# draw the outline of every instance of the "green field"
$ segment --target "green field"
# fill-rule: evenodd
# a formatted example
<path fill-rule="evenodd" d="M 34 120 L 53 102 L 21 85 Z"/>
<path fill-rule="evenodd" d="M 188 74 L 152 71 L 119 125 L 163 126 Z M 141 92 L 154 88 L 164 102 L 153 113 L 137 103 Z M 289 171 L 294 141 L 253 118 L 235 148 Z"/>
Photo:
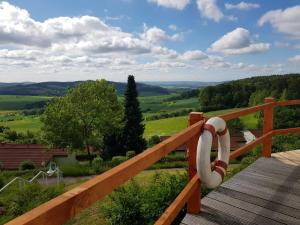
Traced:
<path fill-rule="evenodd" d="M 33 103 L 34 103 L 51 99 L 51 97 L 43 96 L 24 96 L 6 95 L 0 95 L 0 110 L 16 110 L 23 109 L 27 106 Z"/>
<path fill-rule="evenodd" d="M 39 116 L 25 116 L 21 117 L 17 117 L 19 118 L 12 121 L 6 121 L 0 122 L 0 125 L 9 127 L 13 130 L 14 130 L 18 132 L 26 132 L 27 130 L 35 132 L 39 131 L 41 129 L 42 125 L 41 121 Z"/>
<path fill-rule="evenodd" d="M 170 135 L 174 134 L 187 127 L 188 123 L 188 115 L 186 116 L 175 117 L 163 119 L 151 121 L 147 121 L 145 124 L 145 131 L 144 135 L 146 139 L 147 139 L 154 135 L 158 135 L 161 136 L 166 135 Z M 239 108 L 235 108 L 237 109 L 230 109 L 208 112 L 204 114 L 206 117 L 210 117 L 217 116 L 232 112 L 239 110 L 241 109 Z"/>
<path fill-rule="evenodd" d="M 35 132 L 39 131 L 42 126 L 39 116 L 25 116 L 17 109 L 21 108 L 27 104 L 47 99 L 50 97 L 32 96 L 0 96 L 0 125 L 9 127 L 18 132 L 25 132 L 28 130 Z M 150 115 L 179 110 L 197 108 L 199 103 L 197 98 L 192 98 L 174 101 L 170 101 L 169 98 L 177 95 L 175 93 L 170 95 L 143 97 L 139 98 L 142 111 L 145 117 Z M 188 115 L 182 116 L 169 118 L 150 121 L 145 121 L 145 133 L 144 135 L 146 139 L 154 135 L 172 135 L 187 127 L 187 121 Z M 257 120 L 253 114 L 250 114 L 241 118 L 247 128 L 256 128 Z M 205 113 L 205 116 L 210 117 L 225 114 L 240 109 L 228 109 L 226 110 L 222 110 Z M 122 100 L 121 96 L 119 100 Z"/>
<path fill-rule="evenodd" d="M 174 134 L 187 127 L 188 115 L 182 116 L 169 118 L 150 121 L 145 121 L 145 131 L 144 135 L 146 139 L 147 139 L 154 135 L 158 135 L 161 136 L 166 135 L 170 135 Z M 40 122 L 40 117 L 36 116 L 15 116 L 15 119 L 12 121 L 4 121 L 0 122 L 0 125 L 9 127 L 13 130 L 15 130 L 18 132 L 25 132 L 28 130 L 35 132 L 39 131 L 42 126 L 41 120 Z M 257 120 L 254 115 L 250 115 L 241 118 L 246 127 L 250 129 L 255 129 L 256 127 Z M 205 116 L 209 117 L 216 116 L 220 115 L 239 110 L 240 109 L 228 109 L 226 110 L 222 110 L 205 113 Z M 1 113 L 0 116 L 1 119 Z"/>

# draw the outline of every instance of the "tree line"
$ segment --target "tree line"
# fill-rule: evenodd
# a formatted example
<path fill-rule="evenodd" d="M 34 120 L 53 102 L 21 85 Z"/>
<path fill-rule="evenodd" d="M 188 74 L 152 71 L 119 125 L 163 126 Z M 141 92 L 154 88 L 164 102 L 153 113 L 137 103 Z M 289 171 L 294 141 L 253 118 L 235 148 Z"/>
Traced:
<path fill-rule="evenodd" d="M 227 82 L 214 86 L 209 86 L 204 88 L 200 90 L 199 98 L 200 106 L 202 111 L 209 111 L 229 108 L 244 107 L 255 105 L 262 103 L 264 98 L 269 96 L 273 96 L 277 99 L 300 99 L 300 74 L 289 74 L 285 75 L 278 75 L 255 77 L 249 78 L 233 81 Z"/>

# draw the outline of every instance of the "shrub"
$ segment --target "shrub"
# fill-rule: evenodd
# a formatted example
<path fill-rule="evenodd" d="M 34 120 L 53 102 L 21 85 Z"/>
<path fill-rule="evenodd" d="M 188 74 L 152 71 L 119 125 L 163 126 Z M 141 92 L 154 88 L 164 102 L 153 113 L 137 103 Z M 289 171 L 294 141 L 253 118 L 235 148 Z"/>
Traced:
<path fill-rule="evenodd" d="M 108 206 L 103 208 L 103 212 L 105 216 L 109 221 L 111 225 L 135 225 L 146 224 L 145 221 L 146 220 L 142 210 L 143 202 L 143 193 L 141 187 L 132 179 L 129 184 L 119 187 L 114 193 L 109 196 L 111 200 L 111 204 Z"/>
<path fill-rule="evenodd" d="M 112 158 L 112 162 L 116 165 L 120 164 L 128 159 L 124 156 L 115 156 Z"/>
<path fill-rule="evenodd" d="M 76 157 L 76 160 L 81 161 L 91 161 L 98 156 L 96 155 L 98 154 L 89 154 L 91 155 L 85 154 L 78 154 L 74 157 Z"/>
<path fill-rule="evenodd" d="M 126 157 L 129 158 L 131 158 L 135 156 L 136 155 L 135 151 L 127 151 L 126 153 Z"/>
<path fill-rule="evenodd" d="M 14 141 L 18 139 L 18 135 L 16 131 L 12 130 L 5 130 L 4 133 L 5 138 L 11 141 Z"/>
<path fill-rule="evenodd" d="M 99 156 L 97 156 L 97 157 L 93 159 L 92 164 L 92 166 L 95 171 L 96 172 L 98 172 L 96 173 L 100 172 L 103 161 L 103 159 Z"/>
<path fill-rule="evenodd" d="M 31 160 L 26 160 L 22 162 L 20 166 L 20 169 L 23 170 L 35 169 L 35 166 Z"/>
<path fill-rule="evenodd" d="M 158 173 L 154 175 L 149 183 L 141 185 L 134 180 L 132 180 L 127 184 L 119 188 L 110 195 L 111 203 L 112 204 L 103 206 L 103 211 L 105 216 L 112 225 L 120 224 L 125 225 L 153 224 L 169 205 L 176 197 L 185 185 L 187 181 L 187 173 L 181 174 Z"/>
<path fill-rule="evenodd" d="M 230 119 L 227 123 L 227 126 L 229 129 L 230 130 L 233 132 L 237 132 L 243 130 L 245 126 L 244 125 L 241 119 L 240 118 L 236 118 L 231 120 Z"/>
<path fill-rule="evenodd" d="M 246 157 L 242 159 L 241 164 L 242 168 L 244 168 L 253 163 L 257 158 L 253 156 L 248 156 L 250 157 Z"/>
<path fill-rule="evenodd" d="M 181 153 L 176 153 L 170 154 L 164 157 L 159 161 L 161 162 L 165 162 L 180 161 L 187 161 L 185 154 L 186 153 L 181 152 L 183 153 L 179 152 Z"/>
<path fill-rule="evenodd" d="M 158 135 L 153 135 L 155 136 L 151 136 L 148 141 L 148 147 L 151 147 L 159 143 L 160 141 L 160 139 Z"/>
<path fill-rule="evenodd" d="M 20 215 L 41 204 L 53 198 L 62 193 L 63 193 L 63 186 L 42 187 L 41 185 L 37 184 L 27 185 L 24 189 L 16 191 L 15 198 L 10 202 L 8 211 L 13 215 L 16 216 Z"/>
<path fill-rule="evenodd" d="M 4 185 L 4 180 L 0 175 L 0 190 Z"/>
<path fill-rule="evenodd" d="M 83 176 L 90 175 L 94 174 L 94 171 L 88 166 L 90 165 L 73 164 L 67 164 L 60 166 L 60 170 L 62 171 L 64 176 Z"/>

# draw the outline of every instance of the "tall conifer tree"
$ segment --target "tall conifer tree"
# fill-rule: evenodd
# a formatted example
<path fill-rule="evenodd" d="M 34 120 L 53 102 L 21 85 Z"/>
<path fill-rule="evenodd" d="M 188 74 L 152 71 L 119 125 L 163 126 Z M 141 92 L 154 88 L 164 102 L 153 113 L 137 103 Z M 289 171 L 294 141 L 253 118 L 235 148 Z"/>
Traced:
<path fill-rule="evenodd" d="M 128 75 L 128 81 L 127 86 L 125 94 L 125 124 L 123 134 L 124 145 L 126 150 L 134 150 L 137 154 L 141 152 L 146 148 L 146 142 L 143 136 L 144 131 L 143 116 L 140 109 L 139 105 L 138 96 L 135 80 L 133 75 Z"/>

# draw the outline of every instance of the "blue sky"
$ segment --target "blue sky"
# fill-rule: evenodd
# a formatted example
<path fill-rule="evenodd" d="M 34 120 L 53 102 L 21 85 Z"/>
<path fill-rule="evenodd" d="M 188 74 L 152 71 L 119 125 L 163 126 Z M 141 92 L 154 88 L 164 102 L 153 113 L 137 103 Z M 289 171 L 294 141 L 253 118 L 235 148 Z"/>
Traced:
<path fill-rule="evenodd" d="M 300 72 L 300 1 L 290 0 L 263 1 L 211 0 L 100 0 L 53 1 L 30 0 L 25 1 L 17 0 L 13 1 L 0 2 L 0 82 L 33 81 L 45 81 L 54 80 L 63 81 L 97 79 L 103 78 L 116 81 L 125 81 L 128 74 L 134 74 L 139 81 L 164 80 L 220 81 L 237 79 L 251 76 Z"/>

